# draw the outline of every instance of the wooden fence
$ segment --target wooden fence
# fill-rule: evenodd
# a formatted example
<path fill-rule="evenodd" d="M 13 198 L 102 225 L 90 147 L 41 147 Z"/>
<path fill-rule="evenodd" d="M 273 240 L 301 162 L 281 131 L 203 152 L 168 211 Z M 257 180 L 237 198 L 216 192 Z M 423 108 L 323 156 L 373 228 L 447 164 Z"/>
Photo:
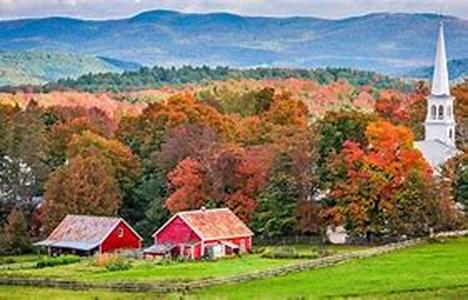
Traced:
<path fill-rule="evenodd" d="M 255 272 L 224 277 L 197 280 L 186 282 L 135 283 L 125 282 L 100 283 L 38 278 L 16 278 L 0 277 L 0 285 L 8 285 L 55 288 L 78 290 L 103 289 L 116 291 L 135 292 L 147 292 L 149 291 L 162 293 L 181 292 L 209 287 L 217 285 L 232 284 L 275 277 L 298 272 L 330 266 L 343 263 L 354 260 L 376 256 L 418 244 L 426 240 L 420 238 L 362 250 L 315 259 Z M 440 233 L 435 235 L 431 238 L 455 237 L 468 235 L 468 230 L 462 231 Z"/>

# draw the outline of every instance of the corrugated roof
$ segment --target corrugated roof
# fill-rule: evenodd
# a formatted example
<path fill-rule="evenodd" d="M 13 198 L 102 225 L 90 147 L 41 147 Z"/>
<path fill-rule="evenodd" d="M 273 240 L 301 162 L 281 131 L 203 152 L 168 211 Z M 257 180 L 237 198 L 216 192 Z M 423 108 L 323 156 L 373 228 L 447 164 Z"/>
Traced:
<path fill-rule="evenodd" d="M 155 244 L 149 247 L 144 250 L 144 253 L 155 254 L 165 254 L 169 252 L 176 247 L 176 245 L 170 244 Z"/>
<path fill-rule="evenodd" d="M 38 246 L 44 246 L 55 247 L 73 249 L 88 251 L 97 248 L 100 244 L 99 242 L 89 243 L 85 242 L 65 241 L 61 241 L 43 240 L 45 241 L 38 242 L 33 245 Z"/>
<path fill-rule="evenodd" d="M 47 239 L 36 244 L 36 245 L 51 246 L 85 250 L 89 250 L 99 246 L 110 233 L 122 220 L 121 218 L 94 216 L 67 215 L 49 236 Z"/>
<path fill-rule="evenodd" d="M 207 240 L 236 237 L 249 236 L 253 235 L 252 231 L 228 208 L 223 208 L 221 209 L 216 209 L 204 210 L 204 209 L 193 211 L 180 212 L 175 216 L 180 216 L 202 239 Z"/>

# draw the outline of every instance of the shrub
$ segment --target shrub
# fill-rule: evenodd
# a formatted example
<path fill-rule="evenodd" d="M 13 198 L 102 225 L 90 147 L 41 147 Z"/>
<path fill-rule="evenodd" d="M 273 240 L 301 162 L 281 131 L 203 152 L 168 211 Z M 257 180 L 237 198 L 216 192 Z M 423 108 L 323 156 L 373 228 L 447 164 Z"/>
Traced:
<path fill-rule="evenodd" d="M 0 265 L 5 265 L 12 264 L 16 263 L 15 259 L 11 258 L 0 258 Z"/>
<path fill-rule="evenodd" d="M 56 257 L 46 257 L 39 260 L 36 264 L 36 268 L 40 268 L 51 267 L 61 265 L 65 265 L 79 262 L 82 259 L 78 256 L 68 255 L 64 256 Z"/>
<path fill-rule="evenodd" d="M 121 259 L 118 260 L 118 261 L 110 263 L 105 266 L 107 270 L 112 272 L 115 271 L 121 271 L 128 270 L 131 268 L 131 264 L 127 261 L 125 261 Z"/>
<path fill-rule="evenodd" d="M 127 261 L 120 257 L 116 254 L 112 254 L 104 253 L 105 254 L 100 254 L 96 259 L 96 265 L 100 267 L 104 267 L 109 271 L 118 271 L 127 270 L 131 268 L 131 264 Z"/>
<path fill-rule="evenodd" d="M 313 259 L 318 258 L 320 257 L 319 253 L 312 251 L 311 252 L 311 253 L 304 254 L 306 253 L 297 253 L 297 252 L 294 247 L 283 246 L 281 247 L 275 248 L 267 247 L 263 252 L 261 255 L 262 258 L 277 259 Z"/>

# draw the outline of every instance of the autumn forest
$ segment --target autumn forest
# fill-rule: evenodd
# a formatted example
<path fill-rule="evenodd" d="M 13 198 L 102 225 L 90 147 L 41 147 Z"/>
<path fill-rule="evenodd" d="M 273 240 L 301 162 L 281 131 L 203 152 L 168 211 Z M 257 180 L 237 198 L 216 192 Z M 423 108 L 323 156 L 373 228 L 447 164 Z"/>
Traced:
<path fill-rule="evenodd" d="M 456 207 L 468 207 L 468 81 L 454 86 L 452 92 L 456 99 L 457 143 L 460 154 L 446 163 L 437 175 L 414 146 L 414 141 L 423 139 L 428 87 L 424 82 L 407 84 L 404 88 L 342 79 L 319 81 L 311 79 L 290 78 L 286 75 L 279 79 L 229 78 L 180 84 L 168 83 L 157 88 L 128 90 L 124 88 L 85 91 L 12 91 L 0 94 L 0 244 L 2 253 L 21 253 L 31 251 L 32 242 L 44 237 L 68 214 L 88 214 L 124 217 L 146 239 L 175 212 L 203 207 L 228 207 L 252 228 L 258 238 L 275 239 L 290 236 L 321 236 L 328 226 L 343 225 L 356 241 L 388 241 L 402 236 L 419 237 L 433 230 L 453 230 L 467 222 Z"/>

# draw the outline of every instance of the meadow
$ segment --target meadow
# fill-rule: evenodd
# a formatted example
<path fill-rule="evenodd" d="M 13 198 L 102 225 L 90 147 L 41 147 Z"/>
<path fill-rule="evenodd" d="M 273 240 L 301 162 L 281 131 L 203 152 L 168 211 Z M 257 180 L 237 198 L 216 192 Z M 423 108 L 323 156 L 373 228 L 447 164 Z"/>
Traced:
<path fill-rule="evenodd" d="M 403 298 L 399 295 L 411 298 L 424 298 L 428 296 L 436 298 L 468 298 L 468 237 L 458 239 L 441 241 L 418 246 L 377 257 L 356 261 L 333 267 L 314 270 L 281 277 L 235 285 L 215 287 L 201 291 L 192 297 L 203 299 L 291 299 L 335 297 Z"/>
<path fill-rule="evenodd" d="M 377 257 L 369 258 L 346 263 L 336 266 L 312 270 L 280 277 L 232 285 L 218 286 L 186 294 L 176 294 L 164 295 L 153 293 L 139 293 L 131 294 L 97 290 L 89 291 L 69 291 L 54 289 L 0 286 L 0 299 L 84 299 L 155 299 L 291 299 L 342 298 L 355 297 L 365 299 L 462 299 L 468 297 L 468 237 L 442 240 L 408 248 Z M 32 277 L 41 276 L 96 281 L 112 281 L 127 280 L 146 282 L 162 280 L 188 280 L 245 273 L 291 263 L 298 260 L 263 259 L 257 254 L 240 258 L 213 262 L 176 263 L 167 265 L 157 265 L 153 262 L 141 262 L 128 271 L 108 272 L 90 266 L 90 260 L 71 265 L 39 269 L 27 269 L 7 271 L 0 271 L 0 276 L 27 276 Z M 351 251 L 356 247 L 346 247 L 341 251 Z M 299 251 L 305 247 L 298 246 Z"/>

